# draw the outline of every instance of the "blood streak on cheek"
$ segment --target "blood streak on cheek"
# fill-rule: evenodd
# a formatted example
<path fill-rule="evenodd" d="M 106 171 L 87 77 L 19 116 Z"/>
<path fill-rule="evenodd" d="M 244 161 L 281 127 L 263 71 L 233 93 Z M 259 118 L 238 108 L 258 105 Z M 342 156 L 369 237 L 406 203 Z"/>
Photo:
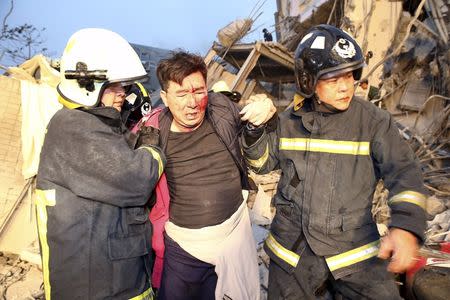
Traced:
<path fill-rule="evenodd" d="M 208 101 L 208 97 L 206 94 L 201 100 L 199 104 L 199 109 L 200 111 L 204 111 L 206 108 Z"/>

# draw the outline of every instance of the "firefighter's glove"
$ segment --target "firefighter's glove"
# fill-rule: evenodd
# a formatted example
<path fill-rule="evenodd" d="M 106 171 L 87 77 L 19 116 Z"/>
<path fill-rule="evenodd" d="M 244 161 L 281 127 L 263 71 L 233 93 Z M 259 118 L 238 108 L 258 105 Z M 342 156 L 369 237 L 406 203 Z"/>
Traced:
<path fill-rule="evenodd" d="M 271 99 L 264 94 L 258 94 L 250 97 L 246 102 L 246 106 L 240 111 L 241 119 L 243 121 L 249 121 L 252 125 L 257 126 L 264 124 L 272 118 L 276 111 L 276 109 Z"/>
<path fill-rule="evenodd" d="M 138 148 L 142 146 L 154 146 L 159 147 L 159 129 L 156 128 L 151 126 L 144 126 L 142 127 L 141 127 L 138 133 L 138 138 L 136 146 L 136 148 Z"/>

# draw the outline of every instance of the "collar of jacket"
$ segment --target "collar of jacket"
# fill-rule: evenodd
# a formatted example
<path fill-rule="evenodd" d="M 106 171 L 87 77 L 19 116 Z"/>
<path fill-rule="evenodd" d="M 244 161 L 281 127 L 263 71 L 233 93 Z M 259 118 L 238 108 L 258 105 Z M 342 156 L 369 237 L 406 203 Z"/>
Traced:
<path fill-rule="evenodd" d="M 339 110 L 328 104 L 320 101 L 319 100 L 315 94 L 311 100 L 313 104 L 313 110 L 324 114 L 334 114 L 341 113 L 344 111 Z"/>
<path fill-rule="evenodd" d="M 301 108 L 297 110 L 291 109 L 291 114 L 297 117 L 301 117 L 301 121 L 306 129 L 311 133 L 313 129 L 315 116 L 321 115 L 327 117 L 325 116 L 339 115 L 348 112 L 352 106 L 354 100 L 354 96 L 352 101 L 347 109 L 342 111 L 334 108 L 327 104 L 318 102 L 315 96 L 313 98 L 305 99 L 303 104 Z"/>
<path fill-rule="evenodd" d="M 325 103 L 321 102 L 319 104 L 319 102 L 315 96 L 311 98 L 305 99 L 303 104 L 300 109 L 297 110 L 293 109 L 291 111 L 292 114 L 298 116 L 304 116 L 308 114 L 320 113 L 324 115 L 328 115 L 344 113 L 345 112 L 349 109 L 352 104 L 354 97 L 353 98 L 351 103 L 350 101 L 350 107 L 345 110 L 339 110 Z"/>

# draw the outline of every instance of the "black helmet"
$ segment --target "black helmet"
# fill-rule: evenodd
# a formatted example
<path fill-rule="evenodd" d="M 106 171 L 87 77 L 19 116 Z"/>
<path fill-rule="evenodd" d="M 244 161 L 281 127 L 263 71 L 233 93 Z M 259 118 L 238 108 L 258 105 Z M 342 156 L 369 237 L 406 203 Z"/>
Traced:
<path fill-rule="evenodd" d="M 122 108 L 122 118 L 125 122 L 126 126 L 131 129 L 134 125 L 138 123 L 141 118 L 146 115 L 151 111 L 151 104 L 150 97 L 145 87 L 141 83 L 137 83 L 132 85 L 130 89 L 127 92 L 127 96 Z"/>
<path fill-rule="evenodd" d="M 310 29 L 301 40 L 296 50 L 294 58 L 295 64 L 296 89 L 299 94 L 306 98 L 313 96 L 318 79 L 330 78 L 353 70 L 353 76 L 355 80 L 360 80 L 364 63 L 364 59 L 361 48 L 351 36 L 340 29 L 330 25 L 317 25 Z"/>

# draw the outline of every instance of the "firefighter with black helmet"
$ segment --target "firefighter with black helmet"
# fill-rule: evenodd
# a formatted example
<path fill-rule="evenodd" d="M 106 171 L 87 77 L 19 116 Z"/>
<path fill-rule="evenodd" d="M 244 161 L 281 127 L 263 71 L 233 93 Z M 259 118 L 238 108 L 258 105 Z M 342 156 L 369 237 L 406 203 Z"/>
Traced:
<path fill-rule="evenodd" d="M 36 186 L 36 205 L 45 294 L 45 299 L 153 299 L 150 279 L 151 269 L 151 226 L 148 219 L 148 200 L 163 171 L 165 157 L 156 145 L 157 131 L 148 130 L 139 137 L 136 149 L 126 137 L 126 131 L 120 115 L 128 86 L 144 80 L 147 76 L 138 56 L 126 40 L 117 34 L 108 30 L 96 28 L 85 28 L 74 33 L 68 41 L 61 60 L 61 81 L 58 86 L 59 101 L 65 106 L 52 117 L 48 126 L 41 154 Z"/>
<path fill-rule="evenodd" d="M 339 295 L 345 299 L 400 299 L 399 293 L 390 272 L 400 273 L 412 265 L 424 233 L 426 193 L 419 165 L 412 151 L 400 135 L 390 114 L 365 101 L 354 96 L 355 83 L 361 76 L 364 60 L 360 47 L 350 35 L 334 26 L 318 25 L 309 30 L 299 44 L 295 53 L 296 96 L 292 107 L 279 115 L 276 129 L 247 127 L 244 132 L 244 153 L 251 168 L 260 174 L 279 168 L 282 172 L 274 200 L 277 211 L 264 247 L 271 259 L 269 270 L 269 299 L 327 299 Z M 391 210 L 389 233 L 381 239 L 371 213 L 373 195 L 379 178 L 383 180 L 389 192 L 388 204 Z"/>

